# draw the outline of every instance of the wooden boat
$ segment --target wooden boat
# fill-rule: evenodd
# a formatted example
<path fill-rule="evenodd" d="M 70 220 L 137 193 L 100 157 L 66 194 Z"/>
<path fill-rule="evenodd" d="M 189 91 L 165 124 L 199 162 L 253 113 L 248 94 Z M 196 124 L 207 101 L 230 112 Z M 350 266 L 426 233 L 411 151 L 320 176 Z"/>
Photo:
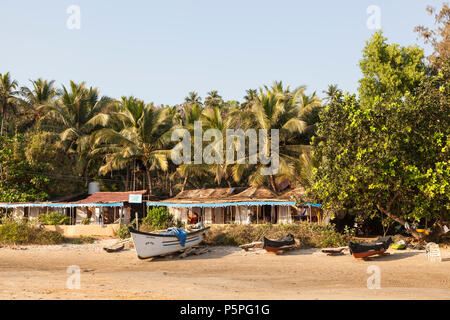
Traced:
<path fill-rule="evenodd" d="M 295 240 L 293 235 L 292 234 L 288 234 L 288 235 L 280 239 L 276 240 L 272 240 L 268 239 L 265 236 L 263 239 L 263 249 L 264 249 L 268 252 L 275 252 L 282 251 L 294 248 L 295 246 Z"/>
<path fill-rule="evenodd" d="M 392 237 L 383 237 L 385 238 L 380 238 L 372 242 L 368 243 L 361 243 L 363 244 L 357 243 L 349 242 L 349 246 L 350 252 L 355 258 L 366 258 L 375 255 L 384 255 L 385 252 L 389 247 L 392 242 Z"/>
<path fill-rule="evenodd" d="M 118 252 L 124 249 L 124 244 L 121 245 L 117 247 L 109 248 L 105 247 L 103 248 L 106 252 L 111 253 Z"/>
<path fill-rule="evenodd" d="M 139 259 L 146 259 L 152 257 L 165 255 L 185 250 L 186 249 L 199 244 L 203 239 L 204 233 L 208 231 L 210 227 L 204 227 L 200 229 L 194 229 L 188 232 L 185 240 L 185 244 L 183 247 L 177 236 L 164 234 L 142 232 L 129 227 L 129 230 L 131 234 L 136 252 Z"/>

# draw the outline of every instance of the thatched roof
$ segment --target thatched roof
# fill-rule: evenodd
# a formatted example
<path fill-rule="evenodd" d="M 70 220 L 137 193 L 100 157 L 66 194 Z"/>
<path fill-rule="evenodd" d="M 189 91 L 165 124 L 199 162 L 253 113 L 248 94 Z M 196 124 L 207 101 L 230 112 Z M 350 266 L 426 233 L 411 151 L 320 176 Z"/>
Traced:
<path fill-rule="evenodd" d="M 269 189 L 263 186 L 259 186 L 257 187 L 251 187 L 240 193 L 230 197 L 230 199 L 237 200 L 245 201 L 258 200 L 275 200 L 279 197 L 276 194 Z"/>
<path fill-rule="evenodd" d="M 303 187 L 301 186 L 294 189 L 289 190 L 283 193 L 279 196 L 280 199 L 291 200 L 292 200 L 293 197 L 297 197 L 298 198 L 305 195 L 306 189 Z"/>
<path fill-rule="evenodd" d="M 237 188 L 217 188 L 203 189 L 187 190 L 183 191 L 176 195 L 173 199 L 178 199 L 182 200 L 183 199 L 187 200 L 200 199 L 213 199 L 211 200 L 225 199 L 237 193 L 241 192 L 247 188 L 239 187 Z"/>
<path fill-rule="evenodd" d="M 162 202 L 170 202 L 187 203 L 206 202 L 204 201 L 213 202 L 223 202 L 229 200 L 231 196 L 241 192 L 247 188 L 244 187 L 238 187 L 234 188 L 214 188 L 204 189 L 186 190 L 179 193 L 174 197 L 170 199 L 165 200 Z"/>
<path fill-rule="evenodd" d="M 276 194 L 266 187 L 261 186 L 259 187 L 255 187 L 245 188 L 241 187 L 237 188 L 222 188 L 206 189 L 186 190 L 180 193 L 176 196 L 170 199 L 167 199 L 161 202 L 168 203 L 188 204 L 201 203 L 218 203 L 264 201 L 285 201 L 279 198 Z"/>

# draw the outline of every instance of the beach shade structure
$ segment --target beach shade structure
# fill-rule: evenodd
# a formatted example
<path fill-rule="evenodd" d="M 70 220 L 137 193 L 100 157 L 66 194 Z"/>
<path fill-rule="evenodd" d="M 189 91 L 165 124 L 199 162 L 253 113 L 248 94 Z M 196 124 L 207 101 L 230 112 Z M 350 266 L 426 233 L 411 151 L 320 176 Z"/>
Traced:
<path fill-rule="evenodd" d="M 292 200 L 280 198 L 276 193 L 264 187 L 239 188 L 225 188 L 207 189 L 187 190 L 180 193 L 174 197 L 163 201 L 148 201 L 146 206 L 161 206 L 166 207 L 176 220 L 180 220 L 185 223 L 188 223 L 188 217 L 194 213 L 203 223 L 212 224 L 219 224 L 236 223 L 240 224 L 257 223 L 291 223 L 291 207 L 295 207 L 296 203 Z"/>

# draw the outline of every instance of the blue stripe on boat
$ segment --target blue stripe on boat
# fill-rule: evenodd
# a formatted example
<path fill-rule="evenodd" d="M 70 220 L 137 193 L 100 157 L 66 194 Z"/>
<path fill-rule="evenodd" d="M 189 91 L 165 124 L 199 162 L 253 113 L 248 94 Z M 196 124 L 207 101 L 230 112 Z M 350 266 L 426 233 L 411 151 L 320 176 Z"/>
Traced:
<path fill-rule="evenodd" d="M 163 244 L 163 246 L 169 246 L 176 245 L 180 245 L 182 244 L 178 241 L 177 243 Z M 186 241 L 186 243 L 195 241 L 199 239 L 198 236 L 197 238 L 191 239 Z"/>

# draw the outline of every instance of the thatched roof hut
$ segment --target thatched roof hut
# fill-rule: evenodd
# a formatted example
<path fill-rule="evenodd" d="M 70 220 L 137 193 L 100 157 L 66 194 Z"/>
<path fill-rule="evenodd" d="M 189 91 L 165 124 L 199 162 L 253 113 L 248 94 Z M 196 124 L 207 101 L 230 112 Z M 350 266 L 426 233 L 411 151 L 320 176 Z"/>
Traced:
<path fill-rule="evenodd" d="M 251 187 L 242 192 L 230 197 L 230 199 L 232 199 L 235 201 L 253 201 L 257 200 L 262 201 L 272 201 L 277 199 L 278 197 L 276 194 L 269 189 L 263 186 L 260 186 L 256 187 Z"/>
<path fill-rule="evenodd" d="M 300 187 L 295 188 L 287 191 L 283 193 L 278 197 L 281 199 L 288 200 L 292 200 L 295 196 L 295 198 L 299 198 L 304 197 L 306 193 L 306 189 L 304 187 L 300 186 Z"/>

